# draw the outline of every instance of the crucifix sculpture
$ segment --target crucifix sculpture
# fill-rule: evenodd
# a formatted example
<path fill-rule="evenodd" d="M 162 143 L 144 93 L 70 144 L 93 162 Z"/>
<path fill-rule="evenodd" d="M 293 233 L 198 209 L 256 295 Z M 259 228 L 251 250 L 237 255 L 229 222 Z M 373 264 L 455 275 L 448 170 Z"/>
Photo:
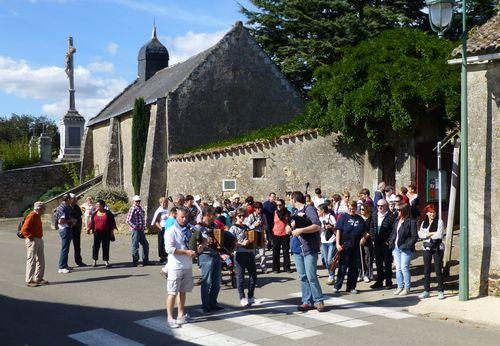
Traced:
<path fill-rule="evenodd" d="M 68 50 L 66 54 L 66 64 L 65 71 L 69 79 L 69 111 L 76 111 L 75 105 L 75 101 L 74 92 L 75 94 L 74 85 L 74 75 L 73 56 L 77 49 L 73 45 L 73 38 L 69 36 L 68 43 Z"/>

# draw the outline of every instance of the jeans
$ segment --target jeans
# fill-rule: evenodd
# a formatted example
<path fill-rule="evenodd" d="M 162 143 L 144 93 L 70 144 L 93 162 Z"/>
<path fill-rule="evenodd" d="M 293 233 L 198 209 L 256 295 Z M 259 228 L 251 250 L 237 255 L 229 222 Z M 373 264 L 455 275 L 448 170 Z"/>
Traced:
<path fill-rule="evenodd" d="M 253 298 L 256 284 L 256 279 L 257 277 L 255 259 L 255 253 L 251 252 L 235 252 L 236 281 L 238 292 L 241 299 L 245 298 L 244 285 L 244 278 L 245 270 L 247 270 L 249 275 L 248 292 L 248 298 Z"/>
<path fill-rule="evenodd" d="M 143 255 L 142 254 L 143 263 L 147 263 L 148 261 L 149 248 L 149 244 L 145 236 L 144 230 L 132 230 L 131 233 L 131 251 L 133 263 L 137 264 L 139 260 L 139 244 L 142 245 Z"/>
<path fill-rule="evenodd" d="M 109 256 L 110 242 L 111 236 L 110 232 L 95 232 L 94 234 L 94 238 L 92 251 L 93 255 L 93 260 L 98 260 L 98 256 L 99 250 L 102 243 L 103 255 L 103 260 L 105 261 L 109 261 Z"/>
<path fill-rule="evenodd" d="M 347 272 L 347 291 L 350 291 L 356 288 L 358 273 L 358 265 L 360 254 L 359 247 L 349 248 L 346 247 L 342 252 L 339 262 L 338 270 L 337 279 L 334 285 L 334 289 L 340 290 L 342 286 L 344 278 Z"/>
<path fill-rule="evenodd" d="M 59 230 L 59 234 L 61 238 L 62 243 L 61 244 L 61 249 L 59 261 L 59 269 L 69 268 L 68 267 L 68 255 L 71 242 L 72 238 L 72 234 L 71 229 L 67 227 Z"/>
<path fill-rule="evenodd" d="M 403 250 L 396 248 L 393 251 L 393 255 L 396 267 L 396 271 L 397 287 L 399 288 L 410 289 L 411 276 L 409 268 L 411 259 L 413 254 L 412 250 Z"/>
<path fill-rule="evenodd" d="M 273 235 L 273 241 L 272 245 L 273 249 L 273 271 L 280 271 L 280 253 L 282 250 L 283 256 L 283 265 L 284 271 L 289 271 L 291 267 L 290 262 L 290 235 L 281 236 L 277 236 Z"/>
<path fill-rule="evenodd" d="M 158 233 L 158 254 L 161 262 L 162 261 L 166 261 L 168 256 L 165 249 L 164 237 L 165 233 L 165 229 L 163 226 L 162 228 Z"/>
<path fill-rule="evenodd" d="M 323 294 L 317 276 L 317 267 L 318 253 L 312 253 L 305 256 L 301 254 L 294 254 L 294 259 L 297 271 L 298 272 L 301 284 L 302 303 L 312 306 L 321 302 L 323 302 Z"/>
<path fill-rule="evenodd" d="M 439 293 L 444 291 L 442 270 L 443 262 L 442 263 L 443 258 L 444 250 L 440 250 L 438 245 L 437 248 L 430 250 L 423 250 L 424 270 L 424 290 L 428 292 L 430 291 L 430 281 L 431 267 L 432 257 L 434 257 L 434 267 L 437 279 Z"/>
<path fill-rule="evenodd" d="M 376 262 L 377 274 L 377 283 L 383 284 L 384 280 L 386 281 L 386 286 L 392 286 L 392 253 L 388 245 L 384 243 L 376 242 L 374 245 L 375 258 Z"/>
<path fill-rule="evenodd" d="M 81 224 L 79 227 L 75 227 L 71 229 L 72 241 L 73 241 L 74 255 L 75 262 L 78 266 L 82 263 L 81 250 Z"/>
<path fill-rule="evenodd" d="M 199 258 L 199 262 L 201 269 L 201 295 L 202 305 L 203 309 L 209 310 L 218 306 L 217 299 L 221 285 L 221 261 L 219 255 L 200 254 Z"/>
<path fill-rule="evenodd" d="M 334 242 L 332 243 L 322 243 L 321 246 L 322 261 L 324 262 L 325 266 L 328 271 L 329 277 L 332 278 L 334 277 L 334 273 L 329 271 L 329 267 L 331 263 L 336 252 L 336 243 Z"/>

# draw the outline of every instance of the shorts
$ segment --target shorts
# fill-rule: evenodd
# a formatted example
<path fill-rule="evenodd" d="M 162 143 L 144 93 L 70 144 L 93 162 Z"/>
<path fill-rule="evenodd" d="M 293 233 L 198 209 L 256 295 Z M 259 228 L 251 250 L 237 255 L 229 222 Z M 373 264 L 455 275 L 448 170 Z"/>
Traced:
<path fill-rule="evenodd" d="M 170 295 L 175 295 L 180 292 L 183 293 L 187 292 L 191 292 L 194 286 L 192 268 L 186 269 L 171 269 L 169 268 L 167 272 L 167 293 Z"/>

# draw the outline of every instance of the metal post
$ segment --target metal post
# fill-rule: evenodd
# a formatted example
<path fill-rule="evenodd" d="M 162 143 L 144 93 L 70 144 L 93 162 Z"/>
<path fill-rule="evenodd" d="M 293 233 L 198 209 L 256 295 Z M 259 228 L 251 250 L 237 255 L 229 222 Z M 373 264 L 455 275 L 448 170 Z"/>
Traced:
<path fill-rule="evenodd" d="M 459 301 L 467 301 L 469 298 L 469 292 L 468 261 L 469 257 L 468 252 L 468 145 L 467 94 L 467 39 L 466 16 L 466 0 L 462 0 L 462 57 L 461 80 L 461 140 L 460 171 L 460 257 L 459 280 Z"/>
<path fill-rule="evenodd" d="M 459 182 L 459 163 L 460 147 L 461 143 L 458 138 L 455 142 L 453 152 L 453 159 L 451 177 L 449 202 L 447 223 L 446 234 L 445 246 L 444 261 L 444 265 L 445 275 L 449 276 L 449 269 L 451 257 L 452 248 L 453 244 L 453 231 L 455 215 L 455 209 L 456 201 L 457 189 Z"/>
<path fill-rule="evenodd" d="M 437 144 L 437 159 L 438 179 L 438 220 L 442 222 L 442 183 L 441 162 L 441 142 L 440 140 Z"/>

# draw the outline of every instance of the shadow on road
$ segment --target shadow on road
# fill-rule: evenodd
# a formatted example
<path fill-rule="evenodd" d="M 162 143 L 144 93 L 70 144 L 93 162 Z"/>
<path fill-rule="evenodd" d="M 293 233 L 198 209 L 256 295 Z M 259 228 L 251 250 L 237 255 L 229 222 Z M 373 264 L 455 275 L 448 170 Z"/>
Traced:
<path fill-rule="evenodd" d="M 105 276 L 93 278 L 88 278 L 79 280 L 65 281 L 51 281 L 50 284 L 51 286 L 55 285 L 68 284 L 81 283 L 94 282 L 111 280 L 120 279 L 124 279 L 132 277 L 141 277 L 148 276 L 151 274 L 141 274 L 137 275 L 125 275 Z"/>
<path fill-rule="evenodd" d="M 82 345 L 67 336 L 69 335 L 95 329 L 102 328 L 124 337 L 146 345 L 165 345 L 180 342 L 174 338 L 138 325 L 134 321 L 164 314 L 164 309 L 143 312 L 84 306 L 16 299 L 0 295 L 1 316 L 0 331 L 2 345 Z M 191 345 L 184 341 L 183 345 Z"/>

